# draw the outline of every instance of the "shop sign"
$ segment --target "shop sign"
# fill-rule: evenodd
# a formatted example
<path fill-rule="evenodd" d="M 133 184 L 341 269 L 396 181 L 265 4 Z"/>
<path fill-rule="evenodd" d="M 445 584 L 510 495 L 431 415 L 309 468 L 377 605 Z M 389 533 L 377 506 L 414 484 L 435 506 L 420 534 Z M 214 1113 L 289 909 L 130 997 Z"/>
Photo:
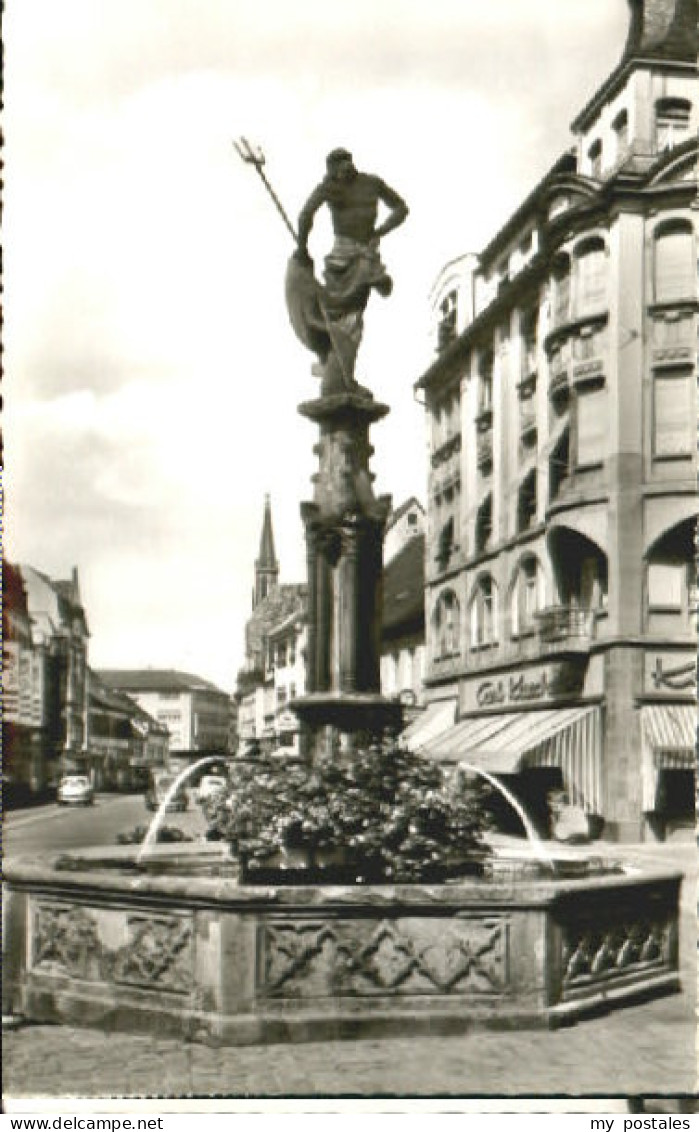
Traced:
<path fill-rule="evenodd" d="M 644 691 L 648 694 L 675 696 L 679 694 L 696 696 L 697 684 L 697 657 L 692 653 L 645 653 Z"/>
<path fill-rule="evenodd" d="M 512 673 L 498 675 L 488 679 L 470 680 L 462 686 L 461 712 L 479 709 L 498 709 L 554 700 L 579 694 L 582 690 L 583 678 L 583 669 L 570 662 L 528 669 Z"/>

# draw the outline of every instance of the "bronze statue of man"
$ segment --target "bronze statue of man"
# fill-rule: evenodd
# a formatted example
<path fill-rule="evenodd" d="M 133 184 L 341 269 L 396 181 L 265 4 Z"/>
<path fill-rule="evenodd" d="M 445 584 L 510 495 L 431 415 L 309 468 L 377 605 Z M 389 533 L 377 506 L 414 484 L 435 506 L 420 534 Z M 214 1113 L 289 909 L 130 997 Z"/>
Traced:
<path fill-rule="evenodd" d="M 405 221 L 409 208 L 399 194 L 376 175 L 358 172 L 347 149 L 335 149 L 326 158 L 327 174 L 311 194 L 301 211 L 298 222 L 298 246 L 287 272 L 287 302 L 292 325 L 302 342 L 317 353 L 320 364 L 316 371 L 323 380 L 321 395 L 337 392 L 370 393 L 354 381 L 354 365 L 363 327 L 363 314 L 372 288 L 385 297 L 392 291 L 392 281 L 380 259 L 379 240 Z M 324 204 L 329 208 L 334 232 L 334 246 L 325 259 L 324 286 L 315 279 L 307 245 L 316 213 Z M 382 203 L 388 210 L 388 216 L 377 226 L 379 207 Z"/>

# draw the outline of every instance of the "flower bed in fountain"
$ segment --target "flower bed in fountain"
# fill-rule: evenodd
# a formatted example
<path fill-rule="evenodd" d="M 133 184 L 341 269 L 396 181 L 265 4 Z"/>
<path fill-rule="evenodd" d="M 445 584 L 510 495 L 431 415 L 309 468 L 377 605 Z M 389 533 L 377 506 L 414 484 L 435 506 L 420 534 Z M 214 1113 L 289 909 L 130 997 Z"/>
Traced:
<path fill-rule="evenodd" d="M 487 788 L 475 782 L 456 791 L 449 787 L 439 767 L 393 744 L 351 752 L 338 761 L 320 761 L 313 765 L 276 759 L 260 759 L 235 765 L 229 790 L 216 796 L 202 805 L 210 827 L 209 836 L 226 841 L 240 862 L 243 883 L 404 883 L 440 880 L 479 873 L 488 850 L 483 837 L 488 825 Z"/>

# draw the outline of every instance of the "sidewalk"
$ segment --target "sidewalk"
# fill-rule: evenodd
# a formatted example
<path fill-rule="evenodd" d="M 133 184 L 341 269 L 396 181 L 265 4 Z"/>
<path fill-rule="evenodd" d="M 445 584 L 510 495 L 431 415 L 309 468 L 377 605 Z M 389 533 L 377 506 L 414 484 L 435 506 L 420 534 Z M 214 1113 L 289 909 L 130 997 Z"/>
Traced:
<path fill-rule="evenodd" d="M 697 1081 L 695 992 L 696 988 L 696 888 L 690 877 L 683 887 L 681 926 L 682 993 L 635 1006 L 558 1031 L 474 1031 L 459 1037 L 427 1037 L 230 1048 L 216 1048 L 170 1040 L 65 1027 L 27 1025 L 3 1034 L 3 1078 L 5 1099 L 28 1097 L 225 1097 L 229 1098 L 358 1097 L 506 1097 L 665 1095 L 695 1093 Z M 597 844 L 590 851 L 627 859 L 639 865 L 677 867 L 688 873 L 696 865 L 696 850 L 693 845 L 604 846 Z"/>

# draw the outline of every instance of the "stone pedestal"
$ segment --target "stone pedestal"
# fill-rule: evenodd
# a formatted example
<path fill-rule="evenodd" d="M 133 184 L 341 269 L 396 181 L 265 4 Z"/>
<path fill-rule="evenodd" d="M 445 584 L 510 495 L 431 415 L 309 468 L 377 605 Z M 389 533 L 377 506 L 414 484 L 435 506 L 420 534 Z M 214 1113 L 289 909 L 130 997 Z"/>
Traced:
<path fill-rule="evenodd" d="M 382 608 L 383 537 L 392 502 L 390 496 L 375 497 L 369 463 L 373 451 L 368 436 L 370 425 L 387 415 L 389 408 L 363 393 L 349 391 L 301 404 L 299 412 L 319 425 L 319 440 L 314 449 L 320 463 L 314 477 L 314 498 L 300 507 L 306 535 L 308 587 L 307 694 L 291 703 L 311 737 L 311 746 L 318 751 L 373 736 L 400 725 L 400 707 L 380 695 L 380 649 Z"/>

